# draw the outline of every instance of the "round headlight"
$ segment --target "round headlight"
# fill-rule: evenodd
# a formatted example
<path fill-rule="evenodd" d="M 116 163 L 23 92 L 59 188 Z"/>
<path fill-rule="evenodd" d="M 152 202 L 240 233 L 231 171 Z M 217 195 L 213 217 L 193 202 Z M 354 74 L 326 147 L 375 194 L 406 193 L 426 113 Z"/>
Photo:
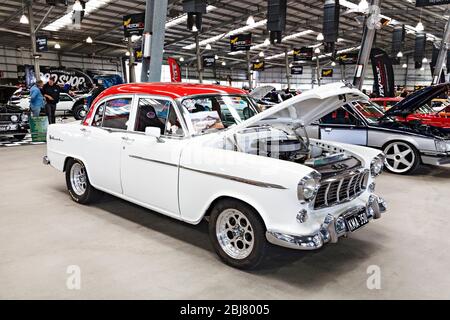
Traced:
<path fill-rule="evenodd" d="M 10 118 L 12 122 L 17 122 L 19 119 L 17 115 L 12 115 Z"/>
<path fill-rule="evenodd" d="M 374 159 L 371 164 L 371 171 L 372 177 L 375 177 L 381 174 L 383 170 L 384 166 L 384 161 L 382 158 L 378 157 Z"/>
<path fill-rule="evenodd" d="M 30 117 L 26 114 L 22 114 L 21 118 L 22 122 L 28 122 L 29 118 Z"/>
<path fill-rule="evenodd" d="M 319 174 L 315 174 L 313 175 L 309 175 L 302 179 L 298 185 L 298 199 L 302 201 L 312 201 L 315 197 L 320 187 L 320 176 Z"/>

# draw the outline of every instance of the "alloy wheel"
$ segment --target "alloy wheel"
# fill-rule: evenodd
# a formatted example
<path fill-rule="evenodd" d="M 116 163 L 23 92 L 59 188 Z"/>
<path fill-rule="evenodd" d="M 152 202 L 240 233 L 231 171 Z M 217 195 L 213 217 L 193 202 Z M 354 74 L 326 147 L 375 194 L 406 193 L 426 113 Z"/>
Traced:
<path fill-rule="evenodd" d="M 384 152 L 386 155 L 385 166 L 391 171 L 395 173 L 405 173 L 411 170 L 415 166 L 416 160 L 416 155 L 414 151 L 411 146 L 405 143 L 401 142 L 392 142 L 385 148 Z"/>
<path fill-rule="evenodd" d="M 70 179 L 73 191 L 79 196 L 83 196 L 86 191 L 87 187 L 87 178 L 86 171 L 84 167 L 84 166 L 79 163 L 74 163 L 71 168 L 70 171 Z"/>
<path fill-rule="evenodd" d="M 235 209 L 227 209 L 220 213 L 216 223 L 216 234 L 219 244 L 224 252 L 233 259 L 241 260 L 247 258 L 252 252 L 254 245 L 254 234 L 253 229 L 247 217 L 241 212 Z"/>

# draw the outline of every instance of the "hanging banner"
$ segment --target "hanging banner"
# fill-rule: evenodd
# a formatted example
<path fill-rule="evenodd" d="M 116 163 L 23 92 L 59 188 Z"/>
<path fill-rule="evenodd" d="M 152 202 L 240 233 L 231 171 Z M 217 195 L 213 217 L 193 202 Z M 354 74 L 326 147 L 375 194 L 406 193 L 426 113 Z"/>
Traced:
<path fill-rule="evenodd" d="M 47 36 L 37 36 L 36 39 L 36 50 L 39 52 L 47 52 L 48 50 L 48 40 Z"/>
<path fill-rule="evenodd" d="M 252 44 L 252 35 L 253 34 L 249 33 L 247 34 L 240 34 L 232 36 L 230 36 L 230 48 L 231 52 L 242 51 L 249 51 Z"/>
<path fill-rule="evenodd" d="M 132 14 L 124 16 L 123 17 L 124 36 L 127 37 L 136 36 L 140 36 L 143 34 L 145 23 L 145 13 L 138 13 L 136 14 Z"/>
<path fill-rule="evenodd" d="M 291 69 L 291 75 L 302 75 L 303 73 L 303 66 L 292 66 Z"/>
<path fill-rule="evenodd" d="M 181 82 L 181 70 L 179 65 L 176 60 L 177 59 L 172 58 L 168 58 L 168 63 L 170 68 L 171 82 Z"/>
<path fill-rule="evenodd" d="M 395 81 L 393 68 L 391 59 L 386 52 L 378 48 L 374 48 L 371 52 L 371 59 L 374 77 L 374 86 L 373 91 L 377 96 L 382 97 L 395 97 Z"/>
<path fill-rule="evenodd" d="M 313 57 L 313 48 L 303 47 L 302 48 L 293 50 L 294 61 L 312 61 Z"/>
<path fill-rule="evenodd" d="M 41 73 L 40 78 L 46 83 L 50 77 L 55 77 L 57 85 L 64 85 L 68 83 L 73 88 L 93 88 L 93 81 L 91 77 L 87 74 L 80 70 L 76 69 L 66 69 L 62 68 L 41 66 L 40 69 Z M 28 65 L 24 65 L 25 81 L 28 88 L 36 81 L 34 70 L 34 66 Z M 22 68 L 22 66 L 18 66 L 18 70 Z"/>
<path fill-rule="evenodd" d="M 206 68 L 214 67 L 215 65 L 215 61 L 216 61 L 214 56 L 204 56 L 203 59 L 203 67 Z"/>
<path fill-rule="evenodd" d="M 259 62 L 253 62 L 252 65 L 251 70 L 256 71 L 264 71 L 265 67 L 265 62 L 263 61 Z"/>
<path fill-rule="evenodd" d="M 358 53 L 354 52 L 355 53 L 347 53 L 339 54 L 339 56 L 337 58 L 339 64 L 344 65 L 350 65 L 357 64 L 358 62 Z"/>
<path fill-rule="evenodd" d="M 142 48 L 140 47 L 136 47 L 138 48 L 134 48 L 134 54 L 135 62 L 142 62 L 143 54 Z"/>
<path fill-rule="evenodd" d="M 421 7 L 430 6 L 441 5 L 450 4 L 450 0 L 416 0 L 416 7 Z"/>
<path fill-rule="evenodd" d="M 334 73 L 334 70 L 330 68 L 325 68 L 323 69 L 322 69 L 321 73 L 321 77 L 324 78 L 332 78 Z"/>

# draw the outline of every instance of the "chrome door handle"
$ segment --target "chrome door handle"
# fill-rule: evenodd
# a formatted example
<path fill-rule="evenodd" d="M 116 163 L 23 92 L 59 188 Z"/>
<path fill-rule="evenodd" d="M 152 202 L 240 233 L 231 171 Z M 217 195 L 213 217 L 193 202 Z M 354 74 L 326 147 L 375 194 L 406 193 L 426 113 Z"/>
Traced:
<path fill-rule="evenodd" d="M 331 128 L 325 128 L 325 131 L 328 132 L 332 132 L 333 129 Z"/>

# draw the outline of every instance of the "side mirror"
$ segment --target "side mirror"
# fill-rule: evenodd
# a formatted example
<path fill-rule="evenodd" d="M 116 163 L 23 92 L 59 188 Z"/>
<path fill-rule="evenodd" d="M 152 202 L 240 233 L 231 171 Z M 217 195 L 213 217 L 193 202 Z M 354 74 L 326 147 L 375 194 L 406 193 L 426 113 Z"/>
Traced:
<path fill-rule="evenodd" d="M 156 138 L 158 142 L 164 142 L 161 138 L 161 129 L 157 127 L 146 127 L 145 131 L 145 135 L 148 136 Z"/>

